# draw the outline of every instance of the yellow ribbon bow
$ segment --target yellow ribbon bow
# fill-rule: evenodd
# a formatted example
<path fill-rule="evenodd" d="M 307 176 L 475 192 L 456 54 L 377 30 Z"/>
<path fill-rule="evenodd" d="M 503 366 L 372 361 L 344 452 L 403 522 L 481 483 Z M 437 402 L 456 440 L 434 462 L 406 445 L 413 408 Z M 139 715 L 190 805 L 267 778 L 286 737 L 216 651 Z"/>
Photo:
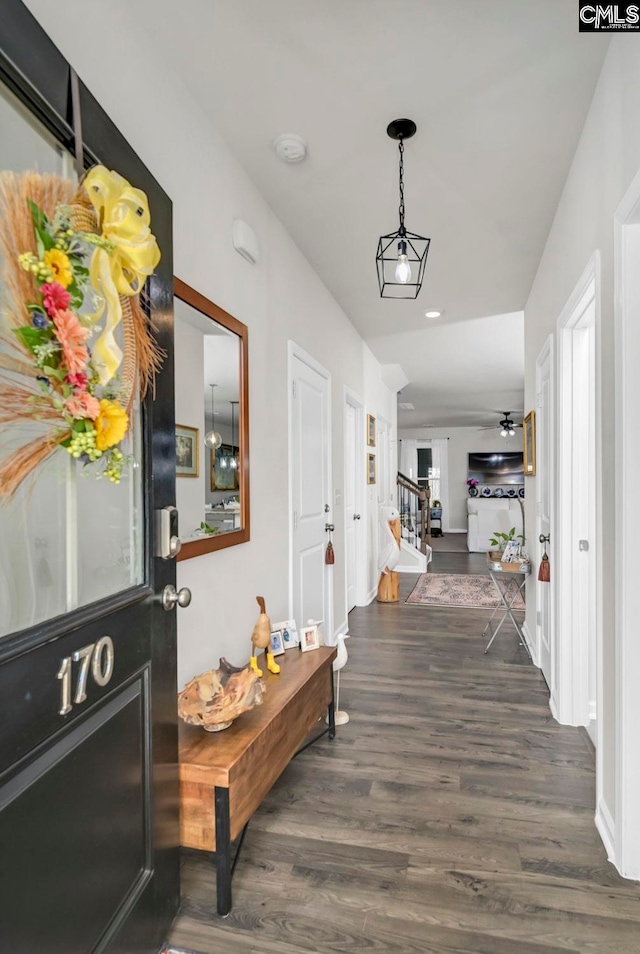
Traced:
<path fill-rule="evenodd" d="M 98 217 L 98 226 L 102 237 L 112 243 L 112 251 L 97 246 L 90 262 L 90 279 L 95 291 L 104 296 L 94 320 L 105 318 L 105 329 L 92 347 L 92 358 L 102 386 L 111 380 L 121 364 L 123 354 L 114 337 L 115 329 L 123 318 L 119 295 L 133 296 L 140 292 L 147 277 L 153 274 L 161 255 L 155 238 L 150 229 L 150 214 L 147 196 L 117 173 L 96 165 L 86 175 L 83 185 Z"/>

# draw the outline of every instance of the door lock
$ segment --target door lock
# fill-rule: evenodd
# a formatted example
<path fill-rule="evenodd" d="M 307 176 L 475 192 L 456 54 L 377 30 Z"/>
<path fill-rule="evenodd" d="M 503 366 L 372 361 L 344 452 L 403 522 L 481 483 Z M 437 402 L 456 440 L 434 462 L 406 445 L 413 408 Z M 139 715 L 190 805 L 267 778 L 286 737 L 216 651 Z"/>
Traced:
<path fill-rule="evenodd" d="M 160 510 L 156 511 L 155 532 L 156 530 L 156 542 L 155 555 L 163 559 L 167 560 L 175 558 L 180 551 L 182 545 L 178 533 L 178 510 L 173 506 L 168 506 Z"/>
<path fill-rule="evenodd" d="M 186 586 L 178 591 L 173 585 L 169 584 L 164 589 L 162 595 L 162 604 L 165 611 L 172 611 L 177 605 L 182 608 L 189 607 L 192 597 L 191 591 Z"/>

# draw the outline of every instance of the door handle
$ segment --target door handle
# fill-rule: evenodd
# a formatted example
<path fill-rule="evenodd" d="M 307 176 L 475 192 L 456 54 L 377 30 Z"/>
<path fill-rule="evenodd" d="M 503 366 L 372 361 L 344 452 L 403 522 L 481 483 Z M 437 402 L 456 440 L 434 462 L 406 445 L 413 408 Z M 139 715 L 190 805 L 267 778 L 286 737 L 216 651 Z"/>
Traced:
<path fill-rule="evenodd" d="M 164 588 L 162 595 L 162 604 L 165 611 L 172 611 L 177 605 L 183 608 L 187 607 L 191 604 L 192 595 L 190 589 L 184 587 L 178 591 L 173 585 L 169 584 Z"/>
<path fill-rule="evenodd" d="M 550 534 L 545 535 L 541 534 L 540 533 L 539 540 L 541 544 L 550 542 Z"/>
<path fill-rule="evenodd" d="M 325 525 L 325 531 L 328 532 L 333 532 L 335 528 L 333 524 L 327 523 Z"/>
<path fill-rule="evenodd" d="M 354 514 L 353 517 L 354 520 L 359 520 L 361 519 L 361 515 L 359 514 Z"/>

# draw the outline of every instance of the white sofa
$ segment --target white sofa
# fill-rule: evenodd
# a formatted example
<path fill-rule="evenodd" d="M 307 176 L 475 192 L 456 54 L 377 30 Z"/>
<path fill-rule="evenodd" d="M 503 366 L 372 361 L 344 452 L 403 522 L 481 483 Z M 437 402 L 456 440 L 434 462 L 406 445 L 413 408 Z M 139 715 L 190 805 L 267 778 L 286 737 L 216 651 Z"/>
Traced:
<path fill-rule="evenodd" d="M 470 552 L 487 552 L 490 548 L 490 539 L 496 531 L 508 533 L 512 527 L 516 527 L 516 534 L 523 534 L 523 521 L 521 503 L 519 498 L 495 498 L 471 497 L 467 499 L 468 521 L 467 545 Z"/>

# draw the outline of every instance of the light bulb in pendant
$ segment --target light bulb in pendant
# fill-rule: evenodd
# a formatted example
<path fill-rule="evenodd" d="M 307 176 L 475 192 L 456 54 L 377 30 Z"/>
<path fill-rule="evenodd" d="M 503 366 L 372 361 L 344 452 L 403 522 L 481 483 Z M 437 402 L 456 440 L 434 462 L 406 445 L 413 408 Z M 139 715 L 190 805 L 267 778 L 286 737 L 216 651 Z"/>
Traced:
<path fill-rule="evenodd" d="M 212 449 L 217 449 L 221 446 L 222 442 L 222 438 L 220 434 L 214 430 L 209 430 L 205 435 L 204 441 L 206 446 Z"/>
<path fill-rule="evenodd" d="M 398 283 L 405 284 L 409 282 L 411 278 L 411 269 L 406 252 L 407 247 L 405 240 L 400 240 L 398 244 L 398 258 L 395 273 L 395 278 Z"/>

